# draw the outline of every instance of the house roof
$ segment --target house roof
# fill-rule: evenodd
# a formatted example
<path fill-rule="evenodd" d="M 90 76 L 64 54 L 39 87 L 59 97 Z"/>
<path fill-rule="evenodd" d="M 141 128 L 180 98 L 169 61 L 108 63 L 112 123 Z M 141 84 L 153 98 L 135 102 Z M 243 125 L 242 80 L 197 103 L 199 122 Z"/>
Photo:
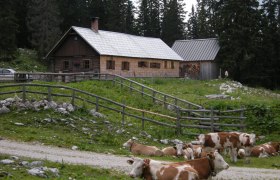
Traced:
<path fill-rule="evenodd" d="M 186 61 L 204 61 L 213 60 L 215 59 L 220 48 L 218 41 L 216 38 L 212 38 L 208 39 L 204 39 L 184 40 L 178 40 L 173 44 L 172 49 L 178 54 Z"/>
<path fill-rule="evenodd" d="M 177 60 L 182 61 L 183 59 L 166 44 L 162 40 L 158 38 L 145 37 L 126 34 L 124 33 L 113 32 L 100 30 L 97 32 L 95 32 L 89 28 L 85 28 L 73 26 L 70 29 L 63 37 L 72 29 L 77 33 L 94 49 L 101 55 L 119 56 L 126 57 L 145 58 L 156 59 Z M 48 53 L 47 57 L 55 48 L 59 43 L 59 41 L 52 50 Z"/>

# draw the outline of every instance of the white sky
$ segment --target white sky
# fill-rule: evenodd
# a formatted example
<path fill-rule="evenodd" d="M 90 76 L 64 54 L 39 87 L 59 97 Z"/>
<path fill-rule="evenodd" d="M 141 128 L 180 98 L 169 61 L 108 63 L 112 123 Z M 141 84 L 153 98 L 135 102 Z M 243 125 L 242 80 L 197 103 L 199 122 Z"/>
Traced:
<path fill-rule="evenodd" d="M 191 8 L 193 4 L 195 8 L 196 4 L 197 4 L 197 0 L 184 0 L 185 4 L 185 11 L 188 11 L 187 14 L 191 12 Z"/>

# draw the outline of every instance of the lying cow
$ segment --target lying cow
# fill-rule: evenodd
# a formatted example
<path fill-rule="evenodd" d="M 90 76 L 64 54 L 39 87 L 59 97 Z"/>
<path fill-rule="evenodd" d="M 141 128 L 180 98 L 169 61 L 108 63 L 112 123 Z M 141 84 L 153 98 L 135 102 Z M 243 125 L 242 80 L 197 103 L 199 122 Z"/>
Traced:
<path fill-rule="evenodd" d="M 231 160 L 234 162 L 238 161 L 237 160 L 237 149 L 244 147 L 249 151 L 248 149 L 254 145 L 255 141 L 255 137 L 254 135 L 250 135 L 246 133 L 230 132 L 216 132 L 218 133 L 214 133 L 202 134 L 198 136 L 199 141 L 204 147 L 206 151 L 211 151 L 214 149 L 218 149 L 218 150 L 230 148 Z"/>
<path fill-rule="evenodd" d="M 251 153 L 250 155 L 256 157 L 261 157 L 259 158 L 263 157 L 274 156 L 279 154 L 280 146 L 280 142 L 270 142 L 256 146 L 252 148 Z"/>
<path fill-rule="evenodd" d="M 142 178 L 146 180 L 177 180 L 181 179 L 188 180 L 199 180 L 197 171 L 188 164 L 177 165 L 177 163 L 174 167 L 173 164 L 166 164 L 158 161 L 147 159 L 144 160 L 139 158 L 132 158 L 127 161 L 128 163 L 132 165 L 132 169 L 130 173 L 129 174 L 130 177 L 134 178 L 138 177 Z"/>
<path fill-rule="evenodd" d="M 229 168 L 229 166 L 224 160 L 222 156 L 216 151 L 207 155 L 207 157 L 202 158 L 183 162 L 166 164 L 157 161 L 151 160 L 143 160 L 138 158 L 136 163 L 134 160 L 129 160 L 128 163 L 133 164 L 133 168 L 129 175 L 132 177 L 142 177 L 145 179 L 175 179 L 179 177 L 182 173 L 180 172 L 184 171 L 183 175 L 184 174 L 189 176 L 180 177 L 180 179 L 210 179 L 218 173 L 223 170 Z"/>
<path fill-rule="evenodd" d="M 141 155 L 156 156 L 163 156 L 163 152 L 158 148 L 155 146 L 149 146 L 137 143 L 134 140 L 130 139 L 125 143 L 124 142 L 123 147 L 128 148 L 133 154 L 137 155 Z"/>
<path fill-rule="evenodd" d="M 174 146 L 170 146 L 163 149 L 162 148 L 162 153 L 163 151 L 164 155 L 169 156 L 177 156 L 175 157 L 181 156 L 183 155 L 183 151 L 185 148 L 183 144 L 181 143 L 179 143 Z"/>

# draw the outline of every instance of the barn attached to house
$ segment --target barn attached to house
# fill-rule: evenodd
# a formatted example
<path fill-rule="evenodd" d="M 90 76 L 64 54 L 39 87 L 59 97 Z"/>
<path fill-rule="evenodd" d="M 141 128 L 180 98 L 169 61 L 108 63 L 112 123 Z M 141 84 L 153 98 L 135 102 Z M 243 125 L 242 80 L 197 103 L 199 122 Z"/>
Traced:
<path fill-rule="evenodd" d="M 91 28 L 85 28 L 72 26 L 57 43 L 46 56 L 50 63 L 50 68 L 52 72 L 88 72 L 116 74 L 126 77 L 179 77 L 179 62 L 184 60 L 159 38 L 153 38 L 131 35 L 122 33 L 98 30 L 98 18 L 93 18 L 91 24 Z"/>
<path fill-rule="evenodd" d="M 216 62 L 218 53 L 220 49 L 217 38 L 211 38 L 209 39 L 205 39 L 183 40 L 178 40 L 173 44 L 172 49 L 184 59 L 180 64 L 180 77 L 187 77 L 192 79 L 196 79 L 205 80 L 214 79 L 218 78 L 219 74 L 219 69 Z"/>

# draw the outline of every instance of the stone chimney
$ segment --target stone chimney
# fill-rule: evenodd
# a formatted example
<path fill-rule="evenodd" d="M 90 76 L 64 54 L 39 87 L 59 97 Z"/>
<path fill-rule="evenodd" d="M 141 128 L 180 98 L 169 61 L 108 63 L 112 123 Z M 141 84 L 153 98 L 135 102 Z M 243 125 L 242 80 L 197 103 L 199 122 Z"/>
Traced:
<path fill-rule="evenodd" d="M 94 32 L 98 33 L 99 26 L 98 19 L 99 21 L 99 17 L 92 17 L 91 20 L 91 28 Z"/>

